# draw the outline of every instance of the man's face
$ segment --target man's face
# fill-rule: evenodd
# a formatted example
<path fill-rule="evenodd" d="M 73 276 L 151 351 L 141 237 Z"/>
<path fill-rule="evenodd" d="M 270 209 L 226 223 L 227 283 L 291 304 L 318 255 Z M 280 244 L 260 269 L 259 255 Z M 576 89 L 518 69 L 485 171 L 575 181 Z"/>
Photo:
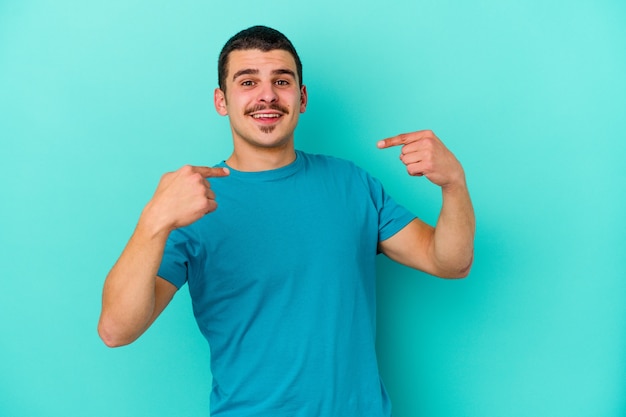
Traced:
<path fill-rule="evenodd" d="M 273 148 L 289 146 L 293 143 L 294 132 L 299 118 L 299 114 L 305 111 L 307 100 L 306 87 L 300 87 L 294 58 L 289 52 L 282 50 L 273 50 L 266 52 L 256 49 L 232 51 L 229 55 L 225 86 L 226 92 L 216 88 L 214 98 L 216 110 L 220 114 L 229 116 L 235 146 L 244 146 L 250 148 Z"/>

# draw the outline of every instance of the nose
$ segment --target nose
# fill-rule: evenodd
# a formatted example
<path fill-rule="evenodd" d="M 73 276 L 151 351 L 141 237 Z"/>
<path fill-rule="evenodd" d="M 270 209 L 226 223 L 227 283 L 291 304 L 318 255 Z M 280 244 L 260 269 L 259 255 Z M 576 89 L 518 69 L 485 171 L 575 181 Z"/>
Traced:
<path fill-rule="evenodd" d="M 273 83 L 265 83 L 260 90 L 258 99 L 262 102 L 271 103 L 277 101 L 278 97 L 275 90 L 274 85 Z"/>

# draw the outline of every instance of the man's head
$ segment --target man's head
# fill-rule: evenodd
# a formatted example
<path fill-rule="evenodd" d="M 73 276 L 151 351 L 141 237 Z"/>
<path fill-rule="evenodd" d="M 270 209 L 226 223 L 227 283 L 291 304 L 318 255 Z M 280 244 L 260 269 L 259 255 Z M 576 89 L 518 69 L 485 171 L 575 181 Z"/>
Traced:
<path fill-rule="evenodd" d="M 264 26 L 253 26 L 236 34 L 226 42 L 219 56 L 218 63 L 218 79 L 219 87 L 222 91 L 226 92 L 226 78 L 228 75 L 228 66 L 230 53 L 237 50 L 244 50 L 257 49 L 266 52 L 273 50 L 283 50 L 289 52 L 295 60 L 299 85 L 302 86 L 302 65 L 299 57 L 293 45 L 285 35 L 274 29 Z"/>
<path fill-rule="evenodd" d="M 269 150 L 283 150 L 293 147 L 294 134 L 299 118 L 299 114 L 304 113 L 307 105 L 307 92 L 301 78 L 301 64 L 293 46 L 285 36 L 272 29 L 258 26 L 242 31 L 227 42 L 220 55 L 219 66 L 219 77 L 220 87 L 214 90 L 214 104 L 218 114 L 229 117 L 236 153 L 240 156 L 248 152 L 255 154 Z"/>

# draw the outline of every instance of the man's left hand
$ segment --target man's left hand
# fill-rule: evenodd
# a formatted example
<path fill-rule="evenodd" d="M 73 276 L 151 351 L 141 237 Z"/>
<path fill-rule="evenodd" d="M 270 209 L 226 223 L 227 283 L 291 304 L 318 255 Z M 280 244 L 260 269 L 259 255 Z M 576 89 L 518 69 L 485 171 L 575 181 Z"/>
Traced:
<path fill-rule="evenodd" d="M 397 146 L 401 146 L 400 160 L 405 164 L 408 173 L 413 176 L 425 176 L 433 183 L 443 188 L 456 185 L 465 186 L 465 177 L 463 168 L 456 158 L 433 132 L 428 130 L 402 134 L 382 140 L 377 143 L 378 148 L 383 149 Z"/>

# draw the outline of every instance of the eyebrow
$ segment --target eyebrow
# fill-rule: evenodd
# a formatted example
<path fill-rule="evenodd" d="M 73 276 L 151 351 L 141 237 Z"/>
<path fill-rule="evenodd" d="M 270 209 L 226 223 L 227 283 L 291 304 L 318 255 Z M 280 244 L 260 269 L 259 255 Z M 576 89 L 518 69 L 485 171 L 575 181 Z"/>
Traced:
<path fill-rule="evenodd" d="M 232 79 L 233 81 L 239 77 L 243 75 L 255 75 L 259 73 L 259 70 L 257 69 L 243 69 L 234 73 Z"/>
<path fill-rule="evenodd" d="M 277 75 L 282 75 L 284 74 L 289 75 L 295 79 L 296 77 L 295 72 L 289 69 L 278 69 L 273 71 L 272 70 L 272 74 Z"/>
<path fill-rule="evenodd" d="M 258 75 L 260 70 L 256 69 L 248 68 L 250 69 L 245 69 L 238 71 L 234 73 L 232 79 L 233 81 L 239 77 L 243 75 Z M 274 75 L 278 75 L 285 74 L 292 76 L 295 80 L 295 77 L 296 79 L 295 72 L 289 69 L 277 69 L 272 71 L 273 76 Z"/>

